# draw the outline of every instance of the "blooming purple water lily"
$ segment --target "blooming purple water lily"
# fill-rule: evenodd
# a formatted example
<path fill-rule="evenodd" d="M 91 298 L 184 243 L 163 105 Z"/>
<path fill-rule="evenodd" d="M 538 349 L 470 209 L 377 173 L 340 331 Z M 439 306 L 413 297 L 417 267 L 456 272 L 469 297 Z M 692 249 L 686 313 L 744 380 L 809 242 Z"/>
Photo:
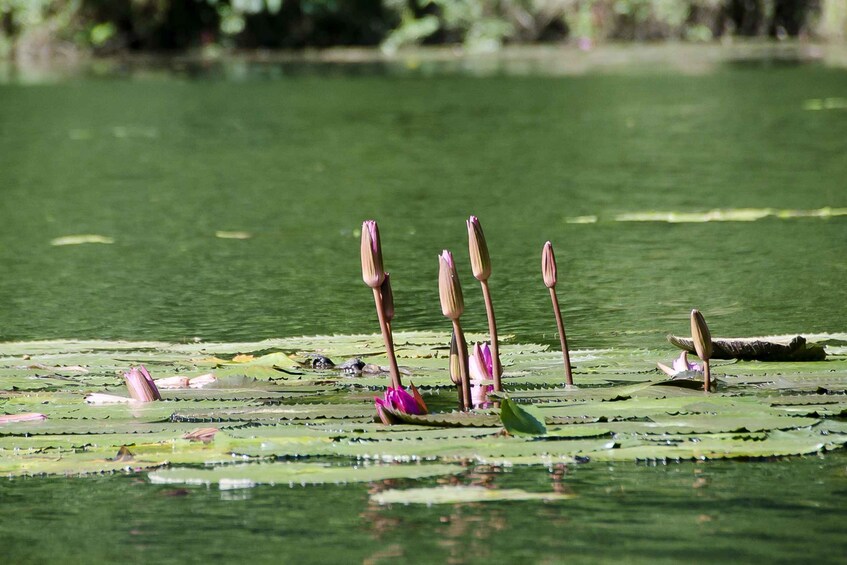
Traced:
<path fill-rule="evenodd" d="M 672 363 L 672 367 L 669 367 L 661 363 L 657 363 L 659 369 L 669 376 L 674 377 L 686 372 L 697 372 L 702 373 L 703 368 L 700 364 L 689 362 L 687 358 L 687 352 L 683 351 Z"/>
<path fill-rule="evenodd" d="M 398 421 L 391 414 L 391 412 L 396 412 L 414 415 L 424 415 L 428 412 L 427 408 L 416 387 L 412 383 L 410 386 L 411 393 L 399 387 L 388 387 L 384 394 L 383 398 L 374 397 L 375 405 L 379 417 L 382 422 L 389 425 Z"/>
<path fill-rule="evenodd" d="M 473 346 L 473 351 L 469 356 L 469 370 L 471 381 L 471 397 L 474 406 L 483 406 L 488 403 L 488 399 L 487 395 L 494 390 L 493 381 L 493 360 L 490 348 L 488 343 L 481 344 L 477 343 Z"/>

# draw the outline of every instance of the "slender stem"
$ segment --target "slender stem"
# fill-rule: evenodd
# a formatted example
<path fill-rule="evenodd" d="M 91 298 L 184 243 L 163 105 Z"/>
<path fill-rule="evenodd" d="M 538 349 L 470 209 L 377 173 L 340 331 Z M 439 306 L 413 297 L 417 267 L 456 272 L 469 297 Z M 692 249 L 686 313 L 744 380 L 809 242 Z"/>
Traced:
<path fill-rule="evenodd" d="M 490 336 L 492 359 L 492 369 L 494 384 L 494 390 L 498 392 L 502 390 L 501 378 L 502 370 L 499 355 L 499 348 L 496 322 L 488 284 L 487 280 L 482 280 L 481 283 L 487 314 Z"/>
<path fill-rule="evenodd" d="M 472 397 L 471 397 L 469 377 L 467 346 L 463 332 L 460 325 L 459 319 L 452 320 L 454 333 L 456 337 L 458 352 L 460 363 L 460 373 L 462 393 L 462 399 L 465 410 L 470 410 Z"/>
<path fill-rule="evenodd" d="M 710 392 L 711 387 L 710 360 L 704 360 L 704 392 Z"/>
<path fill-rule="evenodd" d="M 549 288 L 552 301 L 562 348 L 566 377 L 566 381 L 567 385 L 573 385 L 573 381 L 572 372 L 566 336 L 558 299 L 554 287 Z"/>
<path fill-rule="evenodd" d="M 374 298 L 380 326 L 384 341 L 389 362 L 392 385 L 395 388 L 402 388 L 402 384 L 400 379 L 399 368 L 396 359 L 394 348 L 393 339 L 389 323 L 386 319 L 383 307 L 382 295 L 379 288 L 373 288 Z"/>

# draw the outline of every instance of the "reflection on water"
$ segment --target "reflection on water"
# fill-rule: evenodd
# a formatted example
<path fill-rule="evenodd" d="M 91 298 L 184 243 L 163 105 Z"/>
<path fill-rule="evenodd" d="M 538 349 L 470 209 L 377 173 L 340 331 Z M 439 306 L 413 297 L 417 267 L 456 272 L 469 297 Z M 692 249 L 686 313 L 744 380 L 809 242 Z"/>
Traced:
<path fill-rule="evenodd" d="M 847 457 L 842 453 L 759 462 L 719 461 L 660 465 L 588 464 L 551 468 L 470 466 L 457 482 L 540 492 L 561 489 L 577 497 L 559 502 L 492 502 L 451 505 L 373 505 L 368 494 L 383 489 L 436 485 L 436 480 L 384 482 L 370 485 L 335 485 L 304 487 L 264 486 L 227 492 L 196 485 L 179 489 L 149 483 L 141 477 L 33 478 L 0 481 L 0 495 L 6 515 L 15 519 L 0 521 L 0 542 L 7 562 L 144 562 L 183 563 L 187 561 L 244 562 L 389 562 L 401 559 L 422 562 L 489 563 L 493 560 L 527 562 L 591 561 L 605 563 L 674 561 L 721 562 L 770 562 L 786 560 L 809 562 L 837 562 L 847 549 L 843 533 L 843 510 L 847 502 Z"/>

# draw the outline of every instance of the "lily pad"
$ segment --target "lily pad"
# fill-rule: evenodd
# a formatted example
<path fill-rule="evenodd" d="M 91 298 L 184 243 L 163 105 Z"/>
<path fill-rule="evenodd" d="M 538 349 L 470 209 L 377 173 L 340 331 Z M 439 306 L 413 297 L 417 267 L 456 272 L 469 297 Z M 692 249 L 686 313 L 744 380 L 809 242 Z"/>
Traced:
<path fill-rule="evenodd" d="M 518 489 L 492 489 L 479 486 L 441 486 L 432 488 L 400 489 L 395 489 L 379 492 L 371 495 L 371 500 L 378 504 L 424 504 L 428 505 L 439 504 L 454 504 L 501 501 L 526 501 L 530 500 L 547 501 L 554 501 L 567 500 L 575 497 L 575 495 L 552 492 L 530 492 Z"/>
<path fill-rule="evenodd" d="M 457 465 L 421 464 L 409 465 L 387 464 L 368 464 L 354 467 L 346 466 L 335 466 L 313 463 L 286 463 L 281 462 L 239 465 L 221 466 L 210 469 L 171 469 L 149 473 L 148 478 L 153 484 L 170 484 L 209 485 L 216 484 L 220 489 L 247 488 L 262 484 L 272 485 L 276 484 L 301 485 L 334 483 L 369 482 L 390 479 L 414 479 L 460 473 L 465 469 Z"/>

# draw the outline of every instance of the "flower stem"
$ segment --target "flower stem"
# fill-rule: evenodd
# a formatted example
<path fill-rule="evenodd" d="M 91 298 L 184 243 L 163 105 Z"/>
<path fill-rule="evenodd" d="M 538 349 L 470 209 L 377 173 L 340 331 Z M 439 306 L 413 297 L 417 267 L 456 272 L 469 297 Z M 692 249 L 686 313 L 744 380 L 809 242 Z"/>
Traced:
<path fill-rule="evenodd" d="M 459 318 L 452 320 L 453 326 L 453 330 L 457 340 L 458 352 L 460 363 L 461 393 L 463 405 L 466 411 L 470 409 L 471 405 L 471 398 L 470 385 L 468 371 L 468 363 L 467 346 L 463 332 L 460 325 Z"/>
<path fill-rule="evenodd" d="M 703 360 L 704 368 L 704 392 L 710 392 L 711 387 L 710 360 Z"/>
<path fill-rule="evenodd" d="M 374 298 L 380 326 L 384 341 L 389 362 L 391 380 L 393 388 L 402 388 L 402 384 L 400 379 L 399 368 L 396 359 L 391 329 L 384 312 L 382 296 L 379 288 L 373 288 Z"/>
<path fill-rule="evenodd" d="M 566 336 L 558 299 L 555 290 L 555 286 L 549 288 L 550 293 L 556 319 L 563 354 L 567 385 L 573 385 L 573 381 L 572 372 Z"/>
<path fill-rule="evenodd" d="M 492 359 L 492 369 L 494 384 L 494 390 L 498 392 L 503 391 L 501 381 L 502 369 L 499 356 L 499 348 L 497 330 L 492 300 L 491 300 L 489 288 L 487 280 L 482 280 L 481 283 L 486 309 L 490 336 Z"/>

